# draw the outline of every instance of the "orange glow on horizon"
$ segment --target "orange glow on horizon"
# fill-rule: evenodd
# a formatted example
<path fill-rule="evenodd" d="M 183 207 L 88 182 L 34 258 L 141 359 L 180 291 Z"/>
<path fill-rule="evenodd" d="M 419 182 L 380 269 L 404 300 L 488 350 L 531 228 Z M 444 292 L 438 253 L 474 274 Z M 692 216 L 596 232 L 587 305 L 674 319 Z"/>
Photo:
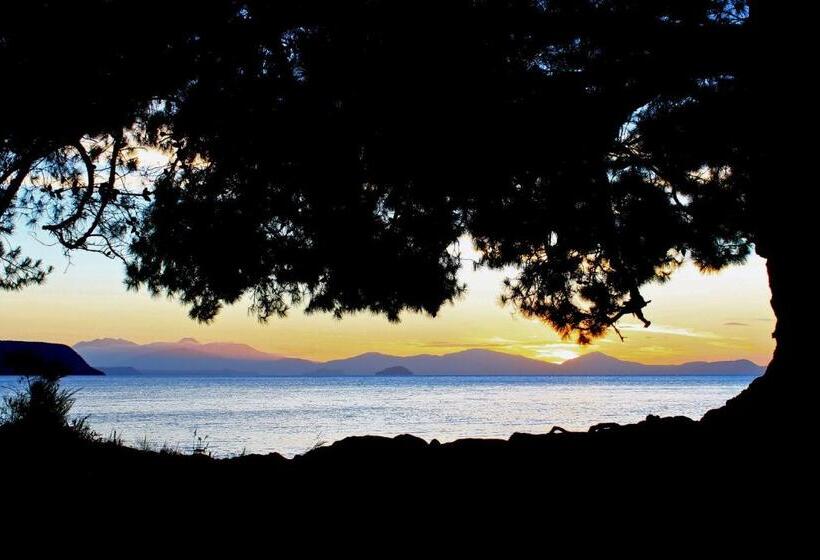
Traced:
<path fill-rule="evenodd" d="M 469 293 L 454 305 L 443 308 L 437 319 L 405 313 L 400 324 L 390 324 L 385 318 L 362 314 L 338 320 L 322 315 L 306 316 L 294 309 L 287 318 L 260 325 L 241 303 L 224 310 L 211 325 L 199 325 L 188 318 L 186 309 L 174 301 L 126 291 L 122 285 L 122 265 L 98 255 L 82 254 L 72 257 L 73 265 L 65 269 L 59 250 L 32 244 L 32 253 L 57 266 L 46 284 L 17 292 L 0 293 L 0 338 L 71 343 L 96 338 L 121 338 L 143 343 L 192 337 L 202 342 L 242 342 L 265 352 L 324 361 L 372 351 L 398 355 L 441 354 L 475 348 L 499 351 L 557 363 L 593 351 L 600 351 L 617 358 L 651 364 L 664 364 L 700 360 L 716 361 L 746 358 L 760 364 L 768 363 L 775 344 L 770 336 L 774 326 L 764 260 L 754 256 L 745 266 L 732 267 L 719 274 L 701 275 L 692 265 L 684 265 L 667 284 L 646 286 L 645 298 L 653 301 L 645 311 L 653 326 L 647 329 L 630 317 L 618 324 L 627 341 L 621 342 L 614 333 L 585 347 L 564 340 L 539 322 L 523 318 L 508 307 L 502 307 L 498 300 L 504 272 L 464 268 L 461 274 Z"/>

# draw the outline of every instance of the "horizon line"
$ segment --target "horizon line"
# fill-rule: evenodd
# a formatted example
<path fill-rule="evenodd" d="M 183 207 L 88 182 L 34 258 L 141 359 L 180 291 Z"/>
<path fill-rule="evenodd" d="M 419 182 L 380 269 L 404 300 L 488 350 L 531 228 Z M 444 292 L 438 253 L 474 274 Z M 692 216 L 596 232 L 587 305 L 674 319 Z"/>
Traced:
<path fill-rule="evenodd" d="M 747 361 L 758 367 L 765 367 L 768 362 L 764 364 L 759 364 L 754 360 L 743 357 L 716 360 L 692 359 L 676 363 L 647 363 L 640 361 L 622 359 L 611 355 L 599 350 L 583 353 L 571 358 L 560 361 L 550 361 L 540 358 L 527 356 L 517 353 L 495 349 L 478 347 L 466 348 L 440 353 L 427 352 L 412 354 L 392 354 L 374 350 L 348 355 L 326 359 L 318 359 L 292 356 L 261 350 L 245 342 L 223 341 L 200 342 L 195 337 L 185 337 L 172 341 L 156 341 L 141 343 L 118 337 L 105 337 L 93 339 L 76 341 L 69 346 L 73 348 L 78 344 L 102 341 L 122 341 L 140 347 L 156 344 L 181 344 L 188 341 L 193 345 L 201 346 L 209 344 L 234 344 L 246 346 L 255 351 L 268 356 L 270 360 L 299 360 L 322 364 L 336 361 L 347 360 L 369 355 L 378 355 L 390 358 L 439 357 L 473 351 L 485 352 L 504 355 L 536 362 L 558 366 L 591 355 L 601 355 L 619 362 L 637 364 L 645 366 L 678 366 L 696 363 L 713 363 Z M 249 357 L 236 357 L 214 354 L 215 357 L 254 360 Z M 556 343 L 556 345 L 564 345 L 567 343 Z M 46 342 L 40 340 L 30 342 Z"/>

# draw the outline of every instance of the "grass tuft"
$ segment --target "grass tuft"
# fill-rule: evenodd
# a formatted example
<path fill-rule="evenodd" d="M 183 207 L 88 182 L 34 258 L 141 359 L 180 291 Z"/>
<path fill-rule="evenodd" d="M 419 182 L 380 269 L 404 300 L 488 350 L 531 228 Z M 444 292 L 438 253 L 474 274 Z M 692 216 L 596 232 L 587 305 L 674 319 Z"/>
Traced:
<path fill-rule="evenodd" d="M 11 426 L 33 433 L 50 433 L 69 432 L 87 439 L 96 438 L 87 421 L 87 417 L 70 418 L 69 414 L 74 403 L 75 392 L 60 387 L 58 376 L 49 376 L 29 375 L 22 378 L 21 387 L 10 395 L 5 396 L 0 404 L 0 424 Z"/>

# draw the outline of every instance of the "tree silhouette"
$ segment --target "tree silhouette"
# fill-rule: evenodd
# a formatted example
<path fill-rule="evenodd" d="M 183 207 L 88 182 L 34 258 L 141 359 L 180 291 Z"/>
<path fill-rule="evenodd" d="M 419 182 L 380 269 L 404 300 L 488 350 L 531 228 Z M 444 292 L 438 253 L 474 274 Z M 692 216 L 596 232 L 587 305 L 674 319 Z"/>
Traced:
<path fill-rule="evenodd" d="M 0 33 L 0 68 L 12 83 L 38 83 L 42 67 L 56 74 L 55 83 L 69 85 L 77 72 L 90 76 L 89 87 L 64 87 L 57 94 L 47 88 L 3 90 L 3 107 L 17 109 L 1 124 L 3 185 L 0 207 L 7 232 L 17 216 L 49 219 L 45 227 L 65 248 L 97 250 L 126 260 L 130 285 L 173 295 L 189 305 L 192 318 L 207 321 L 248 293 L 259 319 L 285 314 L 293 304 L 338 315 L 367 309 L 397 321 L 403 309 L 434 314 L 461 293 L 457 239 L 470 233 L 487 267 L 516 266 L 519 272 L 506 283 L 503 299 L 582 344 L 602 335 L 630 313 L 649 325 L 641 286 L 666 280 L 688 256 L 705 272 L 743 261 L 753 248 L 768 259 L 779 349 L 770 371 L 786 368 L 786 350 L 798 339 L 792 288 L 796 274 L 792 235 L 774 219 L 786 207 L 776 181 L 782 176 L 769 140 L 778 131 L 771 99 L 781 99 L 761 63 L 775 60 L 768 36 L 771 3 L 740 0 L 551 0 L 284 2 L 225 0 L 194 8 L 183 2 L 162 6 L 162 22 L 145 34 L 125 2 L 14 3 Z M 163 152 L 168 162 L 135 187 L 124 179 L 140 171 L 135 150 L 147 147 Z M 23 262 L 5 272 L 9 287 L 43 279 L 40 263 Z M 102 41 L 75 28 L 87 20 L 91 29 L 109 29 L 122 20 L 119 36 L 139 36 L 139 41 Z M 77 68 L 58 64 L 65 43 L 89 54 Z M 31 22 L 49 22 L 49 33 L 30 34 Z"/>
<path fill-rule="evenodd" d="M 146 35 L 146 20 L 124 1 L 84 0 L 72 3 L 34 2 L 7 2 L 0 9 L 0 64 L 5 84 L 0 90 L 0 190 L 0 289 L 17 289 L 44 280 L 49 268 L 20 254 L 20 249 L 10 245 L 10 236 L 19 225 L 40 226 L 67 250 L 82 249 L 122 257 L 139 214 L 138 201 L 148 194 L 127 176 L 138 172 L 140 149 L 149 144 L 141 133 L 153 107 L 186 77 L 174 69 L 186 66 L 194 52 L 184 43 L 190 36 L 180 31 L 183 21 L 195 26 L 207 25 L 207 19 L 223 20 L 218 8 L 196 13 L 189 2 L 166 3 L 150 1 L 139 7 L 147 13 L 165 13 L 168 18 L 151 24 L 150 39 Z"/>

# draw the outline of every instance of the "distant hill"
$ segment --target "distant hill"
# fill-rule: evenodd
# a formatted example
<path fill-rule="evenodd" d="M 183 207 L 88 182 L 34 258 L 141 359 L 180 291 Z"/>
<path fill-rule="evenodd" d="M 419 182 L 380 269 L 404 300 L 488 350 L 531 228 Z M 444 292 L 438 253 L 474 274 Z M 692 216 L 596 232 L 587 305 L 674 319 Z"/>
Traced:
<path fill-rule="evenodd" d="M 325 376 L 374 375 L 394 367 L 402 367 L 417 375 L 759 375 L 765 369 L 747 360 L 712 362 L 693 362 L 675 365 L 650 365 L 616 359 L 599 352 L 595 352 L 558 364 L 495 351 L 474 349 L 442 355 L 423 354 L 403 357 L 371 352 L 347 358 L 322 362 L 284 357 L 278 354 L 265 353 L 243 344 L 225 343 L 199 343 L 191 338 L 173 342 L 157 342 L 143 345 L 120 339 L 99 339 L 75 344 L 74 349 L 90 363 L 119 375 L 136 373 L 121 368 L 132 368 L 146 375 L 303 375 Z"/>
<path fill-rule="evenodd" d="M 248 345 L 235 343 L 200 343 L 190 338 L 185 338 L 175 342 L 158 342 L 141 345 L 126 340 L 109 338 L 80 342 L 74 345 L 74 349 L 90 363 L 108 368 L 130 367 L 146 373 L 164 372 L 164 374 L 194 372 L 216 374 L 224 374 L 297 375 L 314 370 L 322 364 L 305 360 L 284 357 L 280 355 L 262 352 Z"/>
<path fill-rule="evenodd" d="M 412 371 L 402 366 L 392 366 L 379 371 L 374 374 L 376 376 L 394 377 L 403 376 L 410 376 L 414 375 Z"/>
<path fill-rule="evenodd" d="M 88 365 L 82 357 L 67 345 L 41 342 L 15 341 L 0 341 L 0 375 L 35 375 L 39 374 L 50 375 L 104 375 L 103 372 Z"/>
<path fill-rule="evenodd" d="M 157 342 L 141 345 L 127 340 L 115 338 L 106 338 L 80 342 L 74 345 L 74 349 L 80 351 L 103 352 L 107 350 L 116 352 L 131 351 L 139 353 L 150 352 L 183 355 L 206 355 L 227 358 L 233 358 L 264 361 L 282 359 L 281 355 L 262 352 L 246 344 L 221 342 L 201 343 L 192 338 L 183 338 L 176 342 Z"/>
<path fill-rule="evenodd" d="M 559 365 L 515 355 L 479 349 L 473 349 L 444 355 L 431 355 L 427 354 L 405 357 L 401 357 L 376 353 L 368 353 L 344 359 L 326 362 L 323 367 L 349 373 L 371 374 L 395 366 L 403 366 L 418 375 L 497 375 L 512 374 L 519 375 L 556 373 Z"/>
<path fill-rule="evenodd" d="M 559 366 L 560 374 L 571 375 L 760 375 L 765 368 L 747 360 L 742 360 L 707 362 L 691 362 L 675 365 L 651 365 L 619 360 L 598 352 L 593 352 L 565 362 Z"/>
<path fill-rule="evenodd" d="M 419 375 L 758 375 L 765 369 L 747 360 L 719 362 L 693 362 L 676 365 L 649 365 L 619 360 L 599 352 L 595 352 L 556 364 L 509 354 L 479 349 L 474 349 L 443 355 L 423 355 L 400 357 L 374 353 L 368 353 L 345 359 L 326 362 L 323 367 L 345 373 L 370 374 L 399 364 Z"/>

